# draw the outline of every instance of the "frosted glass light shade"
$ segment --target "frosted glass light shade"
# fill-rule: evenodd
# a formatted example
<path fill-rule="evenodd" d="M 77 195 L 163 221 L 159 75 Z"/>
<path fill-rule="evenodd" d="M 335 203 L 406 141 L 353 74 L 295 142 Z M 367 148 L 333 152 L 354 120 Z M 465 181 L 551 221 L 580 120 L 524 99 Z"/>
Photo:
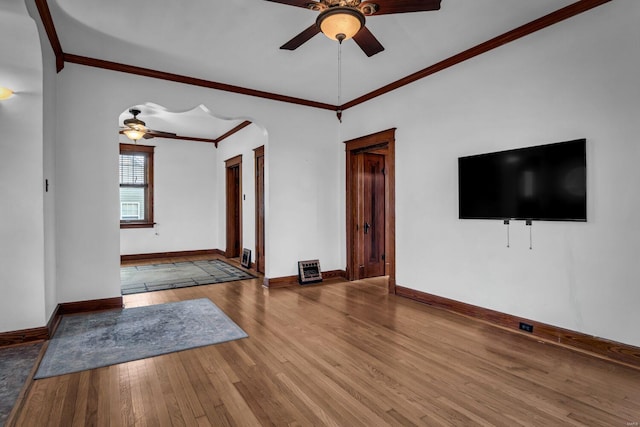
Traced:
<path fill-rule="evenodd" d="M 131 128 L 123 131 L 123 132 L 127 137 L 128 138 L 134 141 L 136 141 L 143 137 L 145 134 L 145 132 L 141 130 Z"/>
<path fill-rule="evenodd" d="M 324 35 L 333 40 L 339 40 L 339 35 L 343 35 L 342 39 L 347 40 L 355 36 L 364 24 L 364 15 L 355 9 L 347 7 L 334 7 L 321 12 L 317 20 L 317 24 Z"/>

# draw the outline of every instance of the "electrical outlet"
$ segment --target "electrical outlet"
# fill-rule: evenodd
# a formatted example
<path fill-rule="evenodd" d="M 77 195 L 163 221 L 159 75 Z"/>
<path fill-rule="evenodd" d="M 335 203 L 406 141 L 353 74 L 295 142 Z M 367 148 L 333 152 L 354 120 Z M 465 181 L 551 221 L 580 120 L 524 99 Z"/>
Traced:
<path fill-rule="evenodd" d="M 533 325 L 528 324 L 523 322 L 520 322 L 519 325 L 519 329 L 530 333 L 533 333 Z"/>

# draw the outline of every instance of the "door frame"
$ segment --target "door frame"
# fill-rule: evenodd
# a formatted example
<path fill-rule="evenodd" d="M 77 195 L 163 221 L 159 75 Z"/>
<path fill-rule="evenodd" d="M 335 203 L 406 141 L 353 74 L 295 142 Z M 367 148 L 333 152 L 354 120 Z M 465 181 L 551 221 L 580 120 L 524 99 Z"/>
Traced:
<path fill-rule="evenodd" d="M 264 199 L 264 145 L 254 149 L 255 194 L 255 246 L 255 268 L 257 272 L 264 274 L 266 265 L 265 248 L 265 220 L 264 216 L 265 212 Z M 258 171 L 259 165 L 259 158 L 262 158 L 262 170 Z M 262 187 L 260 187 L 259 179 L 258 177 L 260 173 L 262 177 Z M 260 206 L 260 201 L 262 202 L 262 206 Z"/>
<path fill-rule="evenodd" d="M 357 214 L 359 205 L 357 188 L 359 179 L 358 172 L 353 166 L 355 156 L 360 153 L 369 152 L 385 155 L 385 270 L 385 275 L 389 276 L 388 287 L 388 292 L 395 295 L 396 289 L 395 221 L 395 135 L 396 127 L 383 131 L 350 140 L 344 142 L 346 155 L 346 232 L 347 276 L 348 280 L 359 280 L 358 254 L 363 251 L 358 234 Z"/>
<path fill-rule="evenodd" d="M 227 258 L 231 258 L 235 256 L 239 256 L 242 252 L 242 239 L 243 235 L 242 224 L 243 220 L 242 209 L 243 202 L 242 181 L 242 155 L 238 155 L 225 161 L 225 172 L 226 206 L 226 246 L 225 255 Z M 230 218 L 231 212 L 229 204 L 230 200 L 230 194 L 233 189 L 233 187 L 229 179 L 230 169 L 238 167 L 238 189 L 237 187 L 238 222 L 237 226 L 238 232 L 238 254 L 235 253 L 235 248 L 229 248 L 230 238 L 230 234 L 235 231 L 230 223 Z"/>

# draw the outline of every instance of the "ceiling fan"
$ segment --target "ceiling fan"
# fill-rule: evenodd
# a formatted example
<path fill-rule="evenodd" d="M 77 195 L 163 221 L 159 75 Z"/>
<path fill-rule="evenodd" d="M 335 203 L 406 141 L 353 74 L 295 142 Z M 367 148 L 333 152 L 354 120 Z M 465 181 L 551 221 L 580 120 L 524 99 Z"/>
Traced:
<path fill-rule="evenodd" d="M 131 108 L 129 111 L 134 117 L 123 120 L 124 127 L 119 131 L 133 141 L 139 140 L 140 138 L 149 139 L 156 137 L 163 137 L 167 138 L 176 137 L 177 135 L 173 133 L 158 131 L 147 128 L 145 122 L 137 118 L 141 111 L 135 108 Z"/>
<path fill-rule="evenodd" d="M 369 58 L 385 49 L 371 32 L 365 26 L 365 16 L 439 10 L 441 0 L 374 0 L 370 1 L 352 0 L 266 0 L 278 3 L 305 8 L 319 12 L 315 23 L 283 45 L 279 49 L 295 50 L 320 32 L 330 38 L 340 42 L 352 38 Z"/>

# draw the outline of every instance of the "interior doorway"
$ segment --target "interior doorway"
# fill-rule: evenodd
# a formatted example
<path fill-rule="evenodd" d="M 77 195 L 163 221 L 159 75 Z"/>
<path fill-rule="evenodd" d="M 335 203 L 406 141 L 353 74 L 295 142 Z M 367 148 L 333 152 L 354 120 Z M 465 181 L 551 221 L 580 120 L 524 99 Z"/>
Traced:
<path fill-rule="evenodd" d="M 385 259 L 385 231 L 384 227 L 385 221 L 384 201 L 385 189 L 384 175 L 385 171 L 385 155 L 364 152 L 354 155 L 358 164 L 358 170 L 362 170 L 362 185 L 358 186 L 359 195 L 357 199 L 362 200 L 362 215 L 357 224 L 362 224 L 362 232 L 364 255 L 362 259 L 363 269 L 361 276 L 365 278 L 385 275 L 384 263 Z"/>
<path fill-rule="evenodd" d="M 265 273 L 265 221 L 264 176 L 264 146 L 254 149 L 255 157 L 255 216 L 256 220 L 255 237 L 256 245 L 255 252 L 255 260 L 256 272 Z"/>
<path fill-rule="evenodd" d="M 241 154 L 225 161 L 226 173 L 226 244 L 225 257 L 230 258 L 239 257 L 242 245 L 242 156 Z"/>
<path fill-rule="evenodd" d="M 352 280 L 389 275 L 389 292 L 395 294 L 395 128 L 345 142 L 346 148 L 346 165 L 347 271 L 347 277 Z"/>

